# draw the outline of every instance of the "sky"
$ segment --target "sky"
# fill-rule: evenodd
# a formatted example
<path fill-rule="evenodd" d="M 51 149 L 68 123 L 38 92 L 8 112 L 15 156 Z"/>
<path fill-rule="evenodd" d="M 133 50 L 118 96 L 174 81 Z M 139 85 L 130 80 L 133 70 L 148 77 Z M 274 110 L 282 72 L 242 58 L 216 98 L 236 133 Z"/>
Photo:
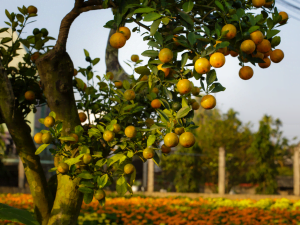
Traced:
<path fill-rule="evenodd" d="M 283 124 L 282 128 L 284 136 L 291 140 L 296 136 L 300 138 L 300 90 L 298 86 L 300 85 L 299 64 L 299 29 L 300 21 L 294 18 L 298 15 L 278 4 L 279 11 L 285 11 L 293 16 L 289 20 L 287 25 L 280 27 L 281 44 L 277 48 L 283 50 L 284 54 L 284 59 L 278 64 L 272 63 L 270 67 L 266 69 L 262 69 L 249 63 L 247 65 L 252 67 L 254 71 L 253 77 L 249 80 L 245 81 L 240 79 L 238 73 L 240 68 L 238 59 L 227 55 L 225 64 L 222 68 L 216 69 L 219 82 L 227 89 L 223 92 L 216 93 L 217 106 L 224 114 L 228 109 L 232 108 L 239 113 L 238 118 L 246 123 L 250 121 L 253 125 L 252 130 L 255 131 L 258 129 L 258 122 L 265 114 L 270 115 L 274 118 L 279 118 Z M 100 57 L 100 63 L 95 66 L 94 70 L 98 71 L 97 75 L 103 76 L 106 70 L 105 61 L 105 52 L 108 35 L 110 30 L 103 27 L 107 21 L 114 18 L 110 9 L 86 12 L 80 15 L 73 23 L 71 27 L 67 44 L 67 51 L 73 61 L 75 68 L 87 66 L 83 49 L 88 50 L 92 58 Z M 47 28 L 50 36 L 57 38 L 61 19 L 72 9 L 74 4 L 73 0 L 64 1 L 58 0 L 45 1 L 37 0 L 0 0 L 1 5 L 0 12 L 0 27 L 4 27 L 8 26 L 3 22 L 8 20 L 4 10 L 6 9 L 10 12 L 18 12 L 17 7 L 33 5 L 38 8 L 38 17 L 35 17 L 36 22 L 28 25 L 23 36 L 31 35 L 34 28 Z M 129 60 L 132 54 L 138 54 L 141 59 L 148 60 L 148 58 L 140 56 L 147 48 L 146 42 L 144 43 L 141 37 L 139 33 L 132 33 L 131 38 L 127 41 L 125 46 L 119 50 L 119 61 L 127 73 L 132 74 L 132 69 L 123 62 Z M 125 25 L 131 29 L 137 25 L 132 23 Z M 195 86 L 200 86 L 200 81 L 192 80 Z"/>

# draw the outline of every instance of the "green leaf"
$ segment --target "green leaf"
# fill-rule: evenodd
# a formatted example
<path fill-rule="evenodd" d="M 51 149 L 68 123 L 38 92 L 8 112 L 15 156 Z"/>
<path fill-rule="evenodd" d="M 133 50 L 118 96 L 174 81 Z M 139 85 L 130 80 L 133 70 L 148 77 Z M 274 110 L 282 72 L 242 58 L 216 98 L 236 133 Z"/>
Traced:
<path fill-rule="evenodd" d="M 48 144 L 44 144 L 42 145 L 36 150 L 35 155 L 38 155 L 50 145 Z"/>
<path fill-rule="evenodd" d="M 212 70 L 208 72 L 207 75 L 206 80 L 207 86 L 208 86 L 214 82 L 216 80 L 217 76 L 216 75 L 216 71 L 214 70 Z"/>
<path fill-rule="evenodd" d="M 52 116 L 55 120 L 56 118 L 56 113 L 52 111 L 49 113 L 49 116 Z"/>
<path fill-rule="evenodd" d="M 147 7 L 145 8 L 139 8 L 134 11 L 134 14 L 141 13 L 147 13 L 155 11 L 155 9 Z"/>
<path fill-rule="evenodd" d="M 223 6 L 220 2 L 216 0 L 215 2 L 216 6 L 222 10 L 223 11 L 225 11 Z"/>
<path fill-rule="evenodd" d="M 158 51 L 152 50 L 147 50 L 145 51 L 140 55 L 148 57 L 154 57 L 152 58 L 158 57 L 158 53 L 159 55 Z"/>
<path fill-rule="evenodd" d="M 187 106 L 182 108 L 177 112 L 176 117 L 178 119 L 184 117 L 188 114 L 191 109 L 189 109 L 191 108 Z"/>
<path fill-rule="evenodd" d="M 269 30 L 267 33 L 267 37 L 266 35 L 267 39 L 269 39 L 276 35 L 281 31 L 277 30 Z"/>
<path fill-rule="evenodd" d="M 156 154 L 156 150 L 153 158 L 152 158 L 156 165 L 159 166 L 160 160 L 160 159 L 157 153 Z"/>
<path fill-rule="evenodd" d="M 21 23 L 25 22 L 24 21 L 24 16 L 20 14 L 17 14 L 16 16 L 18 21 Z"/>
<path fill-rule="evenodd" d="M 143 21 L 153 21 L 158 19 L 163 15 L 153 12 L 149 12 L 151 13 L 146 14 L 144 17 Z"/>
<path fill-rule="evenodd" d="M 150 28 L 150 35 L 153 36 L 156 32 L 160 24 L 161 20 L 159 19 L 157 20 L 155 20 L 152 24 Z"/>
<path fill-rule="evenodd" d="M 156 136 L 154 135 L 150 135 L 147 140 L 147 146 L 149 147 L 153 145 L 156 139 Z"/>
<path fill-rule="evenodd" d="M 92 61 L 93 66 L 99 63 L 100 59 L 101 58 L 96 58 L 93 60 Z"/>
<path fill-rule="evenodd" d="M 184 11 L 188 13 L 189 12 L 193 9 L 194 4 L 193 1 L 189 0 L 189 1 L 184 3 L 182 7 Z"/>
<path fill-rule="evenodd" d="M 95 177 L 93 175 L 87 172 L 84 172 L 77 175 L 78 178 L 88 179 L 92 179 Z"/>
<path fill-rule="evenodd" d="M 85 204 L 88 204 L 92 202 L 93 198 L 93 193 L 84 193 L 84 200 Z"/>
<path fill-rule="evenodd" d="M 250 34 L 255 31 L 259 29 L 261 27 L 257 26 L 254 26 L 250 27 L 248 31 Z"/>
<path fill-rule="evenodd" d="M 9 20 L 12 22 L 12 17 L 8 10 L 6 9 L 5 8 L 5 13 Z"/>
<path fill-rule="evenodd" d="M 169 122 L 169 118 L 168 117 L 162 110 L 158 109 L 157 108 L 158 113 L 159 113 L 162 120 L 162 121 L 166 123 Z"/>
<path fill-rule="evenodd" d="M 136 176 L 136 170 L 134 167 L 134 170 L 131 175 L 130 178 L 130 185 L 132 186 L 135 180 Z"/>
<path fill-rule="evenodd" d="M 56 167 L 49 169 L 48 172 L 55 172 L 57 169 L 57 167 Z"/>
<path fill-rule="evenodd" d="M 267 25 L 269 29 L 272 29 L 274 27 L 273 20 L 270 18 L 268 18 L 267 21 Z"/>
<path fill-rule="evenodd" d="M 88 51 L 85 49 L 84 48 L 84 53 L 86 57 L 90 56 Z"/>
<path fill-rule="evenodd" d="M 6 220 L 14 222 L 22 223 L 28 225 L 39 225 L 39 224 L 29 211 L 21 209 L 14 208 L 4 204 L 0 203 L 0 216 L 1 220 Z"/>
<path fill-rule="evenodd" d="M 196 42 L 197 41 L 196 36 L 194 32 L 190 32 L 188 35 L 188 39 L 191 45 L 194 45 Z"/>
<path fill-rule="evenodd" d="M 127 191 L 127 183 L 124 176 L 122 176 L 117 180 L 116 184 L 116 188 L 117 192 L 120 196 L 123 196 Z"/>
<path fill-rule="evenodd" d="M 41 118 L 37 120 L 42 124 L 44 124 L 44 120 L 46 120 L 44 118 Z"/>
<path fill-rule="evenodd" d="M 241 18 L 245 15 L 245 11 L 241 8 L 239 8 L 236 13 L 239 18 Z"/>
<path fill-rule="evenodd" d="M 219 83 L 215 83 L 215 88 L 210 92 L 212 93 L 216 93 L 221 91 L 225 91 L 226 88 L 224 87 Z"/>
<path fill-rule="evenodd" d="M 97 125 L 97 128 L 103 133 L 105 130 L 103 126 L 99 125 Z"/>
<path fill-rule="evenodd" d="M 1 40 L 1 44 L 7 43 L 8 42 L 12 40 L 12 38 L 8 38 L 6 37 Z"/>
<path fill-rule="evenodd" d="M 119 160 L 120 160 L 121 157 L 123 157 L 123 154 L 115 154 L 117 155 L 113 155 L 112 157 L 108 159 L 107 166 L 109 167 L 113 164 Z"/>
<path fill-rule="evenodd" d="M 107 174 L 102 175 L 104 176 L 98 177 L 97 182 L 97 183 L 99 186 L 99 188 L 104 188 L 107 183 L 107 182 L 109 178 Z"/>
<path fill-rule="evenodd" d="M 89 194 L 90 193 L 94 193 L 93 189 L 86 187 L 79 187 L 78 190 L 83 193 L 85 194 L 85 193 Z"/>
<path fill-rule="evenodd" d="M 98 160 L 95 165 L 101 167 L 107 162 L 107 159 L 105 158 Z"/>
<path fill-rule="evenodd" d="M 184 53 L 182 54 L 181 65 L 182 70 L 186 64 L 186 63 L 188 59 L 188 53 Z"/>
<path fill-rule="evenodd" d="M 179 15 L 188 23 L 193 26 L 194 24 L 194 23 L 190 16 L 182 12 L 179 12 Z"/>
<path fill-rule="evenodd" d="M 75 133 L 79 136 L 81 136 L 83 134 L 84 130 L 82 126 L 80 125 L 79 125 L 75 127 Z"/>
<path fill-rule="evenodd" d="M 101 135 L 100 131 L 99 130 L 95 128 L 92 128 L 88 130 L 89 137 L 96 136 L 96 137 L 100 137 Z"/>
<path fill-rule="evenodd" d="M 83 157 L 84 154 L 81 154 L 79 155 L 75 158 L 71 158 L 67 160 L 63 161 L 66 163 L 70 166 L 80 162 L 82 157 Z"/>
<path fill-rule="evenodd" d="M 126 90 L 130 89 L 130 84 L 128 80 L 124 80 L 123 82 L 123 86 Z"/>
<path fill-rule="evenodd" d="M 76 141 L 74 137 L 68 136 L 62 136 L 64 137 L 59 137 L 60 140 L 65 141 Z"/>
<path fill-rule="evenodd" d="M 127 157 L 130 158 L 132 158 L 134 154 L 133 151 L 128 151 L 127 153 Z M 120 161 L 121 161 L 121 160 L 120 159 Z"/>
<path fill-rule="evenodd" d="M 160 32 L 156 32 L 154 35 L 154 37 L 157 41 L 158 44 L 163 45 L 163 38 Z"/>

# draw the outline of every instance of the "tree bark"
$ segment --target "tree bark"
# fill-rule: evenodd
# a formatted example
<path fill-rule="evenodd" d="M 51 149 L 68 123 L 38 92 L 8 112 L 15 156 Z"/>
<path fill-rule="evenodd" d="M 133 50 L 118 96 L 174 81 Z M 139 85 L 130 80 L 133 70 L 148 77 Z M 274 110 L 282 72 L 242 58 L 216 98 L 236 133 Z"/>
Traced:
<path fill-rule="evenodd" d="M 111 46 L 109 41 L 111 36 L 116 32 L 116 29 L 111 29 L 109 35 L 107 43 L 105 59 L 106 64 L 107 68 L 106 67 L 106 72 L 112 72 L 114 75 L 114 79 L 112 80 L 122 80 L 128 79 L 128 75 L 124 70 L 120 64 L 118 58 L 118 49 L 116 49 Z"/>
<path fill-rule="evenodd" d="M 47 99 L 50 109 L 56 113 L 56 120 L 63 120 L 63 126 L 62 135 L 67 135 L 73 132 L 75 127 L 80 124 L 80 122 L 74 96 L 72 82 L 74 67 L 69 55 L 64 51 L 54 49 L 37 61 L 37 66 L 42 84 L 43 91 Z M 68 175 L 64 175 L 58 174 L 57 179 L 58 185 L 53 207 L 48 224 L 76 224 L 83 198 L 83 194 L 77 190 L 80 179 L 76 179 L 72 180 Z"/>
<path fill-rule="evenodd" d="M 53 198 L 49 190 L 44 173 L 40 160 L 39 156 L 35 155 L 36 148 L 31 136 L 30 127 L 25 122 L 22 114 L 18 108 L 15 104 L 15 99 L 12 87 L 8 77 L 2 69 L 2 64 L 0 60 L 0 113 L 5 123 L 16 146 L 19 156 L 23 163 L 25 172 L 34 201 L 34 208 L 37 219 L 41 225 L 46 225 L 49 218 L 53 203 Z"/>

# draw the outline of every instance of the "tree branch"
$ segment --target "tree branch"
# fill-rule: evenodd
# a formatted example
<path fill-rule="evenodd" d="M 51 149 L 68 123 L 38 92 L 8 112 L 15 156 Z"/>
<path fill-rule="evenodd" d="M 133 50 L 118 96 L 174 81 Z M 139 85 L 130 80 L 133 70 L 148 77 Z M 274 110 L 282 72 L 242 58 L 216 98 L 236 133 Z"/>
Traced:
<path fill-rule="evenodd" d="M 25 169 L 25 173 L 29 184 L 31 193 L 33 197 L 35 206 L 34 209 L 35 213 L 40 224 L 45 225 L 48 223 L 49 218 L 53 203 L 53 197 L 47 185 L 46 179 L 44 173 L 40 160 L 39 156 L 35 155 L 36 148 L 30 133 L 30 128 L 25 121 L 21 112 L 15 104 L 15 98 L 12 86 L 8 78 L 6 72 L 2 68 L 2 63 L 0 59 L 0 113 L 9 131 L 16 146 L 19 155 L 21 159 Z"/>
<path fill-rule="evenodd" d="M 131 16 L 131 20 L 132 18 L 135 23 L 149 31 L 150 31 L 150 28 L 149 28 L 145 25 L 141 23 L 132 17 Z"/>

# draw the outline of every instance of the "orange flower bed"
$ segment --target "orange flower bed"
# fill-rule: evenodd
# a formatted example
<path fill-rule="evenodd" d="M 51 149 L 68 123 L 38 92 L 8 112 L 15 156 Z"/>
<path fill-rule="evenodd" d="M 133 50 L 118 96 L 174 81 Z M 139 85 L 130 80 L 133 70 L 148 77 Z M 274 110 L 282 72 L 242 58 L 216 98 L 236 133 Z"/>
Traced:
<path fill-rule="evenodd" d="M 260 202 L 268 202 L 271 204 L 266 208 L 259 207 L 259 201 L 248 200 L 208 199 L 198 198 L 200 199 L 178 198 L 156 198 L 142 197 L 120 198 L 107 198 L 105 206 L 101 207 L 95 198 L 90 204 L 83 203 L 81 213 L 79 217 L 78 224 L 137 224 L 137 225 L 144 224 L 171 225 L 169 224 L 184 225 L 194 225 L 237 224 L 244 225 L 295 224 L 299 224 L 300 216 L 299 201 L 281 200 L 264 200 Z M 22 194 L 12 195 L 0 195 L 0 202 L 18 208 L 26 209 L 32 211 L 33 209 L 33 203 L 31 195 Z M 225 204 L 237 204 L 234 206 L 221 206 Z M 2 221 L 0 224 L 5 224 L 9 221 Z"/>

